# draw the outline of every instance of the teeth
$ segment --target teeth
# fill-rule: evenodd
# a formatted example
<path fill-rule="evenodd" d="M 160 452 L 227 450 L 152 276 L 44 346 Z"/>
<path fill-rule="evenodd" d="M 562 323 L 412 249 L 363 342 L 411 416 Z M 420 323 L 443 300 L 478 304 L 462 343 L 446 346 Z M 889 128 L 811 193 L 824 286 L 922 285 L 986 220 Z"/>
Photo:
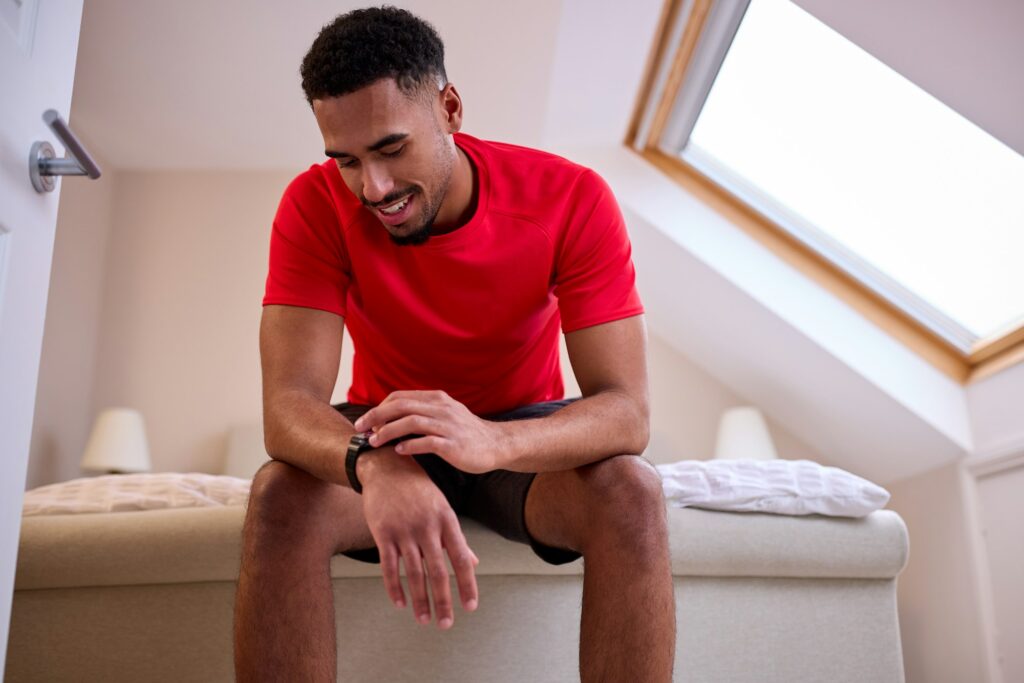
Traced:
<path fill-rule="evenodd" d="M 407 197 L 400 203 L 392 206 L 386 209 L 380 209 L 380 212 L 387 215 L 392 215 L 397 213 L 404 209 L 409 200 L 410 197 Z"/>

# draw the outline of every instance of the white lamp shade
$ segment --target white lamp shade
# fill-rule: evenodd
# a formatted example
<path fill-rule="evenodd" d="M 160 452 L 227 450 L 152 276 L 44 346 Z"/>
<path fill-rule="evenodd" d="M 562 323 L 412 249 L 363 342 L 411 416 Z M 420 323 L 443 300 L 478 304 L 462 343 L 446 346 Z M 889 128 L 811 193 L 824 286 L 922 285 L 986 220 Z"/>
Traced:
<path fill-rule="evenodd" d="M 765 460 L 778 458 L 763 416 L 757 408 L 746 406 L 728 409 L 724 412 L 720 420 L 714 459 L 752 459 Z"/>
<path fill-rule="evenodd" d="M 149 450 L 142 416 L 138 411 L 125 408 L 114 408 L 105 410 L 99 415 L 91 433 L 81 464 L 82 470 L 97 471 L 142 472 L 151 471 Z"/>

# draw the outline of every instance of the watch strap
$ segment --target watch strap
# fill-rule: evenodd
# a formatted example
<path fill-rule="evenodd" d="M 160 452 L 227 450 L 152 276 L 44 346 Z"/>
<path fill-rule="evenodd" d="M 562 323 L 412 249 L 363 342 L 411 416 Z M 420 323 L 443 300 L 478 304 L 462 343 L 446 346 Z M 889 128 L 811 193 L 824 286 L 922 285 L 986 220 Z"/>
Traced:
<path fill-rule="evenodd" d="M 348 445 L 345 463 L 346 472 L 351 488 L 358 493 L 362 493 L 362 486 L 358 479 L 356 471 L 356 465 L 359 455 L 368 450 L 373 449 L 368 439 L 372 432 L 366 431 L 356 433 L 351 436 Z"/>

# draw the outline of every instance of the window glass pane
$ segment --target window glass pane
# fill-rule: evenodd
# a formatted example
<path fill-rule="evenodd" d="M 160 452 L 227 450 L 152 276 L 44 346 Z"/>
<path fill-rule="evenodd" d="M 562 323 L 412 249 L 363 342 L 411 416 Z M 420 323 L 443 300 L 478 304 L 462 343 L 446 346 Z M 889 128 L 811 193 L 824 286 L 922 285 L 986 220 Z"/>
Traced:
<path fill-rule="evenodd" d="M 1017 320 L 1024 312 L 1024 158 L 798 7 L 785 0 L 752 0 L 683 153 L 709 158 L 795 216 L 822 231 L 979 337 Z"/>

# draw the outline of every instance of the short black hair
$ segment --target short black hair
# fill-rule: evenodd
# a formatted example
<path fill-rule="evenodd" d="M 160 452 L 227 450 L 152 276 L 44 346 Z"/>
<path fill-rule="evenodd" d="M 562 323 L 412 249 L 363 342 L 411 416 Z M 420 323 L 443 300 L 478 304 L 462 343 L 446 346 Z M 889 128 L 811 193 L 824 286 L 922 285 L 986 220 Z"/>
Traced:
<path fill-rule="evenodd" d="M 439 80 L 439 86 L 447 82 L 444 64 L 444 46 L 436 30 L 428 23 L 405 10 L 390 6 L 356 9 L 341 15 L 323 27 L 304 58 L 301 67 L 302 85 L 307 101 L 348 94 L 384 78 L 394 78 L 402 92 L 411 96 L 430 82 Z"/>

